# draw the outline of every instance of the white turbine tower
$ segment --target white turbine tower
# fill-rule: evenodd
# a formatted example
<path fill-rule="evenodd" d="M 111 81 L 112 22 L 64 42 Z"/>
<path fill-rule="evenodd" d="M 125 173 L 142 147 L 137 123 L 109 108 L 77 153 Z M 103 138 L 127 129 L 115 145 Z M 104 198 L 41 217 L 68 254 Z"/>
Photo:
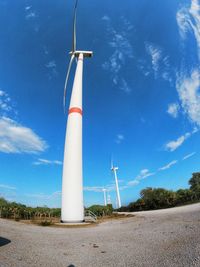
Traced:
<path fill-rule="evenodd" d="M 109 193 L 107 197 L 107 202 L 108 204 L 112 204 L 111 199 L 111 197 Z"/>
<path fill-rule="evenodd" d="M 111 164 L 111 170 L 113 171 L 115 179 L 116 186 L 117 200 L 118 208 L 121 208 L 121 202 L 119 188 L 118 184 L 118 180 L 117 173 L 118 167 L 114 167 L 113 162 Z"/>
<path fill-rule="evenodd" d="M 69 109 L 68 114 L 68 118 L 67 122 L 65 143 L 64 156 L 63 166 L 62 189 L 62 199 L 61 218 L 61 222 L 67 223 L 78 222 L 83 222 L 84 220 L 83 190 L 82 167 L 82 83 L 83 65 L 83 61 L 85 57 L 91 57 L 93 53 L 90 51 L 80 51 L 76 50 L 76 16 L 77 6 L 78 0 L 76 0 L 74 11 L 73 32 L 72 51 L 69 53 L 71 56 L 65 82 L 64 91 L 64 110 L 66 110 L 65 106 L 66 92 L 67 85 L 71 67 L 73 62 L 76 57 L 77 61 L 77 65 L 73 85 Z"/>
<path fill-rule="evenodd" d="M 104 196 L 104 206 L 107 206 L 107 200 L 106 195 L 107 189 L 105 188 L 102 189 Z"/>

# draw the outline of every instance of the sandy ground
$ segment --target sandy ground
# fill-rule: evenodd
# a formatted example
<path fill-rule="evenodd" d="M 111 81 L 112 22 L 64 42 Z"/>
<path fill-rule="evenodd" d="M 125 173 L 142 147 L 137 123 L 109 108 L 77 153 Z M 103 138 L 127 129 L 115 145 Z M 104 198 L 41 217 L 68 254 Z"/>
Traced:
<path fill-rule="evenodd" d="M 65 228 L 43 227 L 24 224 L 17 222 L 0 219 L 0 267 L 34 267 L 38 266 L 59 267 L 77 267 L 81 266 L 85 267 L 92 266 L 96 267 L 101 266 L 107 267 L 112 266 L 129 266 L 134 267 L 141 266 L 150 267 L 165 266 L 169 267 L 178 266 L 200 266 L 200 203 L 197 204 L 171 209 L 135 213 L 135 217 L 119 220 L 113 220 L 98 225 L 94 227 L 76 228 Z"/>

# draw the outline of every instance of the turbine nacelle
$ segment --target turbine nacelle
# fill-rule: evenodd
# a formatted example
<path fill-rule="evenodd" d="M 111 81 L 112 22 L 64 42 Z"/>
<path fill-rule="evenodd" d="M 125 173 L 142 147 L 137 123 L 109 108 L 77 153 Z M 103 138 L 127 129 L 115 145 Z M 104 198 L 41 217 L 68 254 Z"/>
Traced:
<path fill-rule="evenodd" d="M 111 167 L 112 172 L 113 171 L 118 170 L 118 167 L 113 167 L 115 166 Z"/>
<path fill-rule="evenodd" d="M 93 56 L 93 52 L 91 51 L 83 51 L 75 50 L 77 51 L 72 51 L 68 54 L 72 56 L 73 54 L 74 56 L 74 57 L 78 58 L 80 54 L 83 54 L 84 57 L 92 57 Z"/>

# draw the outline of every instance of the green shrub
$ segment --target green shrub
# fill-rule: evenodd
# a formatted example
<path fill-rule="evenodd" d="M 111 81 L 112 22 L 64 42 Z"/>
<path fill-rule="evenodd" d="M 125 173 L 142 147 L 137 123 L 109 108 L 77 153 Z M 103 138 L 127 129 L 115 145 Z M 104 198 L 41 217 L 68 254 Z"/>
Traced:
<path fill-rule="evenodd" d="M 97 205 L 93 205 L 85 210 L 89 210 L 92 211 L 95 215 L 99 217 L 111 215 L 113 211 L 113 208 L 111 204 L 106 205 L 108 206 Z"/>

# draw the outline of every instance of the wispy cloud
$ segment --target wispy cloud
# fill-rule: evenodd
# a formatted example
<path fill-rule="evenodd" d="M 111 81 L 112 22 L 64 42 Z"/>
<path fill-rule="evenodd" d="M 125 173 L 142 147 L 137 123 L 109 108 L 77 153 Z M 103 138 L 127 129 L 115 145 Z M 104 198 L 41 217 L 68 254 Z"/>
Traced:
<path fill-rule="evenodd" d="M 191 6 L 182 6 L 178 11 L 176 17 L 179 28 L 180 35 L 182 39 L 186 39 L 188 35 L 188 33 L 193 33 L 195 37 L 197 45 L 198 50 L 197 52 L 200 60 L 200 5 L 198 0 L 192 0 L 191 2 Z"/>
<path fill-rule="evenodd" d="M 199 68 L 195 67 L 194 68 L 190 67 L 189 73 L 182 65 L 182 71 L 178 72 L 177 75 L 176 87 L 179 97 L 181 105 L 183 111 L 191 122 L 196 124 L 200 127 L 200 73 Z M 180 34 L 181 39 L 185 47 L 189 44 L 186 41 L 187 37 L 191 39 L 191 35 L 193 35 L 196 42 L 197 51 L 196 52 L 198 58 L 200 61 L 200 5 L 199 0 L 191 0 L 191 5 L 185 5 L 181 7 L 178 11 L 176 16 Z M 195 50 L 193 54 L 195 55 Z"/>
<path fill-rule="evenodd" d="M 16 190 L 16 187 L 15 187 L 8 185 L 4 184 L 0 184 L 0 188 L 11 190 Z"/>
<path fill-rule="evenodd" d="M 36 13 L 32 11 L 30 13 L 29 11 L 26 15 L 26 19 L 29 20 L 27 19 L 32 19 L 36 17 Z"/>
<path fill-rule="evenodd" d="M 162 58 L 162 52 L 160 48 L 150 43 L 146 43 L 146 50 L 149 55 L 151 58 L 152 67 L 154 72 L 155 78 L 156 78 L 158 73 L 159 67 L 160 62 Z"/>
<path fill-rule="evenodd" d="M 136 180 L 129 181 L 127 185 L 133 187 L 131 186 L 135 186 L 139 184 L 139 181 L 135 179 Z"/>
<path fill-rule="evenodd" d="M 162 171 L 170 168 L 174 165 L 178 163 L 178 161 L 176 160 L 174 160 L 172 161 L 166 165 L 158 169 L 160 171 Z"/>
<path fill-rule="evenodd" d="M 17 188 L 15 186 L 7 184 L 0 184 L 0 197 L 2 197 L 6 199 L 8 201 L 14 201 L 16 200 L 17 192 Z"/>
<path fill-rule="evenodd" d="M 190 30 L 190 20 L 189 9 L 185 7 L 181 7 L 181 9 L 179 9 L 176 15 L 177 25 L 178 23 L 179 28 L 179 32 L 183 40 L 184 38 L 185 40 L 188 31 Z"/>
<path fill-rule="evenodd" d="M 82 189 L 84 189 L 84 191 L 97 192 L 103 192 L 101 191 L 105 188 L 102 186 L 86 186 Z"/>
<path fill-rule="evenodd" d="M 4 91 L 0 89 L 0 152 L 9 153 L 32 153 L 43 152 L 47 147 L 47 143 L 41 138 L 31 129 L 20 124 L 14 119 L 9 118 L 15 116 L 18 112 L 14 109 L 12 103 L 11 99 L 8 94 Z"/>
<path fill-rule="evenodd" d="M 111 181 L 111 182 L 103 186 L 84 186 L 84 191 L 95 192 L 103 192 L 103 188 L 104 189 L 108 192 L 116 191 L 116 185 L 114 181 Z M 124 180 L 120 179 L 118 179 L 119 188 L 120 190 L 124 190 L 125 189 L 129 187 L 126 185 L 122 185 L 124 184 Z"/>
<path fill-rule="evenodd" d="M 49 62 L 45 65 L 47 68 L 56 68 L 57 65 L 56 64 L 54 60 L 53 60 Z"/>
<path fill-rule="evenodd" d="M 6 116 L 11 113 L 14 113 L 16 115 L 17 112 L 16 112 L 12 106 L 11 98 L 9 96 L 6 92 L 0 89 L 0 116 Z"/>
<path fill-rule="evenodd" d="M 165 145 L 165 149 L 170 151 L 172 152 L 174 151 L 179 147 L 189 138 L 194 134 L 199 131 L 198 130 L 197 128 L 193 128 L 195 129 L 191 132 L 188 132 L 183 135 L 179 137 L 175 140 L 169 142 Z"/>
<path fill-rule="evenodd" d="M 124 135 L 120 134 L 117 134 L 116 139 L 115 137 L 115 141 L 118 145 L 119 144 L 123 141 L 124 141 L 125 137 L 124 139 Z"/>
<path fill-rule="evenodd" d="M 200 59 L 200 5 L 198 0 L 192 0 L 191 4 L 190 11 L 189 11 L 193 19 L 190 23 L 195 35 L 198 47 L 198 54 Z"/>
<path fill-rule="evenodd" d="M 57 71 L 57 66 L 55 60 L 52 60 L 50 61 L 46 64 L 45 65 L 46 68 L 50 70 L 50 74 L 48 74 L 49 79 L 52 79 L 52 76 L 57 76 L 58 72 Z"/>
<path fill-rule="evenodd" d="M 157 173 L 154 172 L 151 172 L 147 169 L 142 169 L 138 175 L 137 175 L 135 179 L 130 181 L 127 183 L 127 187 L 130 187 L 138 185 L 140 182 L 142 180 L 148 177 L 153 176 Z"/>
<path fill-rule="evenodd" d="M 115 191 L 116 190 L 116 186 L 115 183 L 110 183 L 112 184 L 108 184 L 104 186 L 84 186 L 84 191 L 97 192 L 101 192 L 104 190 L 102 189 L 106 189 L 107 192 Z"/>
<path fill-rule="evenodd" d="M 172 82 L 172 71 L 170 67 L 170 60 L 169 56 L 165 53 L 161 47 L 156 44 L 149 42 L 145 42 L 145 51 L 147 55 L 146 57 L 146 54 L 144 59 L 140 58 L 138 61 L 138 67 L 141 72 L 146 76 L 148 76 L 153 75 L 155 79 L 159 78 L 169 82 L 171 86 Z"/>
<path fill-rule="evenodd" d="M 37 161 L 33 162 L 33 165 L 62 165 L 62 161 L 56 160 L 51 160 L 43 159 L 39 158 Z"/>
<path fill-rule="evenodd" d="M 185 156 L 184 156 L 182 160 L 185 160 L 195 155 L 197 153 L 195 152 L 188 154 Z"/>
<path fill-rule="evenodd" d="M 36 16 L 36 12 L 32 10 L 32 6 L 26 6 L 25 9 L 25 16 L 26 20 L 34 19 Z"/>
<path fill-rule="evenodd" d="M 144 169 L 140 171 L 140 173 L 136 178 L 136 180 L 141 180 L 146 178 L 150 176 L 152 176 L 156 173 L 151 173 L 148 169 Z"/>
<path fill-rule="evenodd" d="M 46 150 L 47 146 L 46 142 L 42 139 L 31 129 L 23 126 L 11 119 L 6 117 L 0 117 L 0 152 L 9 153 L 35 153 L 42 152 Z"/>
<path fill-rule="evenodd" d="M 198 124 L 200 127 L 200 74 L 199 70 L 195 69 L 194 69 L 191 74 L 190 76 L 189 76 L 182 74 L 178 76 L 176 87 L 178 92 L 181 103 L 182 109 L 183 107 L 184 112 L 192 122 Z"/>
<path fill-rule="evenodd" d="M 61 195 L 61 191 L 58 191 L 54 192 L 51 194 L 38 193 L 34 194 L 25 194 L 25 196 L 28 196 L 26 197 L 42 200 L 47 200 L 54 199 L 59 197 L 60 199 Z"/>
<path fill-rule="evenodd" d="M 123 91 L 126 93 L 130 93 L 131 89 L 124 77 L 122 75 L 122 71 L 126 65 L 127 58 L 128 59 L 134 58 L 133 57 L 133 50 L 129 40 L 128 37 L 129 32 L 131 31 L 133 27 L 132 26 L 128 20 L 122 16 L 120 19 L 120 25 L 121 23 L 123 29 L 118 31 L 112 26 L 111 19 L 106 15 L 101 19 L 106 22 L 108 34 L 109 34 L 109 39 L 111 39 L 112 40 L 108 42 L 109 47 L 114 51 L 108 60 L 102 64 L 103 69 L 111 73 L 111 77 L 114 85 L 118 87 Z"/>
<path fill-rule="evenodd" d="M 26 6 L 25 9 L 26 11 L 30 10 L 32 6 Z"/>
<path fill-rule="evenodd" d="M 25 9 L 25 17 L 26 21 L 29 21 L 30 23 L 29 25 L 34 31 L 36 33 L 39 31 L 40 27 L 38 17 L 39 19 L 39 17 L 38 13 L 34 10 L 32 6 L 26 6 Z"/>
<path fill-rule="evenodd" d="M 166 150 L 173 151 L 174 151 L 184 143 L 184 141 L 190 136 L 188 133 L 185 135 L 180 136 L 177 140 L 168 142 L 165 146 Z"/>
<path fill-rule="evenodd" d="M 179 114 L 180 107 L 178 103 L 172 103 L 168 105 L 167 113 L 173 117 L 173 118 L 177 118 L 178 116 L 178 112 Z"/>

